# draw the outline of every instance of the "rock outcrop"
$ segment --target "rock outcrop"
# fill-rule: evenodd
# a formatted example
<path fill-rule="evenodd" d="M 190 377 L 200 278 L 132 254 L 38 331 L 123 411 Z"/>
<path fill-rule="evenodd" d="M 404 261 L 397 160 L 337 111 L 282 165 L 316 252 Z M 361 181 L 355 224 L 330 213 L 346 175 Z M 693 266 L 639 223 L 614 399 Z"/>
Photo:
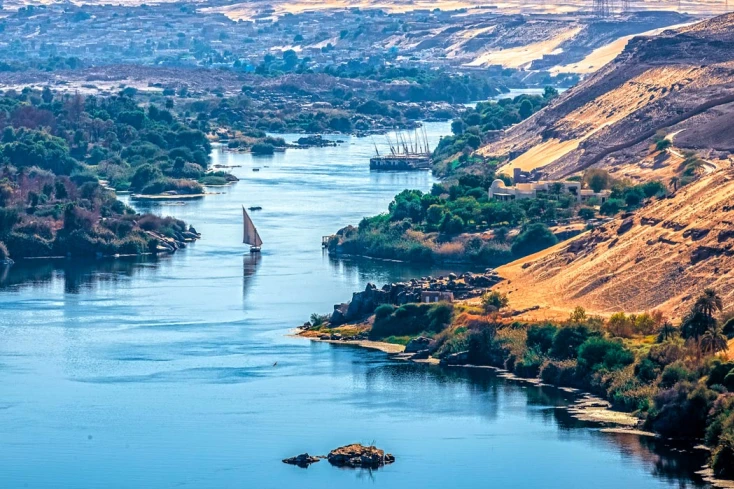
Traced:
<path fill-rule="evenodd" d="M 387 464 L 393 463 L 396 459 L 393 455 L 384 453 L 386 452 L 373 446 L 364 446 L 360 444 L 352 444 L 334 449 L 328 454 L 327 459 L 332 465 L 340 467 L 349 467 L 378 468 Z"/>
<path fill-rule="evenodd" d="M 458 275 L 452 273 L 445 277 L 424 277 L 404 282 L 385 284 L 382 288 L 378 288 L 373 284 L 368 284 L 363 292 L 354 293 L 351 302 L 335 305 L 329 323 L 334 326 L 362 319 L 372 314 L 380 304 L 392 304 L 398 306 L 409 303 L 416 303 L 421 301 L 421 293 L 425 291 L 451 292 L 454 298 L 458 300 L 481 296 L 487 289 L 499 283 L 502 279 L 495 271 L 491 269 L 482 274 L 466 273 Z"/>
<path fill-rule="evenodd" d="M 312 464 L 320 461 L 321 457 L 312 456 L 307 453 L 302 454 L 281 460 L 285 463 L 292 465 L 296 465 L 300 467 L 305 468 Z"/>

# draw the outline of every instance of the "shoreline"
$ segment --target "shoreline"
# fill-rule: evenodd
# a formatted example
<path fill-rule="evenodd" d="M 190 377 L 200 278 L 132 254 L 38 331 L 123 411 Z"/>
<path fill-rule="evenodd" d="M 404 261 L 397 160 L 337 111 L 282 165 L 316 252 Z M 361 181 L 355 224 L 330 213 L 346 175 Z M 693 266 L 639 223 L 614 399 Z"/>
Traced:
<path fill-rule="evenodd" d="M 498 377 L 507 380 L 532 385 L 538 387 L 552 387 L 577 397 L 571 404 L 558 408 L 567 410 L 574 419 L 606 425 L 601 428 L 601 432 L 612 433 L 631 434 L 659 438 L 657 434 L 639 429 L 640 425 L 640 420 L 629 413 L 613 410 L 609 402 L 590 393 L 573 388 L 566 388 L 542 382 L 540 378 L 528 378 L 520 377 L 506 370 L 494 366 L 476 365 L 445 365 L 446 368 L 465 369 L 485 369 L 495 371 Z M 301 335 L 296 329 L 290 336 L 317 342 L 339 345 L 345 345 L 379 351 L 385 353 L 392 359 L 426 365 L 441 366 L 439 360 L 431 357 L 427 359 L 412 359 L 412 353 L 404 354 L 405 345 L 368 340 L 339 340 L 323 339 Z"/>

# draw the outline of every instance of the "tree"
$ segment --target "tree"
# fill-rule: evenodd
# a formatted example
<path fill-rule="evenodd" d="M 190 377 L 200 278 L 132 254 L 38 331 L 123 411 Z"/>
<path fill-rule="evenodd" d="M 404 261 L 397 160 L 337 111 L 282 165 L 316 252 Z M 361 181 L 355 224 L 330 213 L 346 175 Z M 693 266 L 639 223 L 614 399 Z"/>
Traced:
<path fill-rule="evenodd" d="M 583 207 L 578 210 L 578 215 L 581 219 L 588 220 L 594 219 L 596 217 L 596 213 L 594 209 L 590 207 Z"/>
<path fill-rule="evenodd" d="M 509 300 L 506 294 L 501 293 L 497 291 L 492 291 L 485 294 L 482 298 L 482 305 L 485 312 L 490 312 L 497 311 L 508 306 Z"/>
<path fill-rule="evenodd" d="M 589 187 L 595 192 L 598 193 L 602 190 L 608 188 L 611 182 L 611 178 L 606 170 L 598 169 L 593 168 L 586 171 L 584 175 L 584 180 Z"/>
<path fill-rule="evenodd" d="M 673 189 L 673 192 L 677 191 L 678 188 L 680 183 L 680 178 L 677 176 L 675 176 L 671 178 L 669 183 L 669 187 Z"/>
<path fill-rule="evenodd" d="M 465 129 L 465 123 L 460 119 L 455 119 L 451 124 L 451 130 L 453 134 L 458 136 L 459 135 L 463 134 L 463 133 Z"/>
<path fill-rule="evenodd" d="M 586 312 L 584 308 L 580 306 L 576 306 L 574 310 L 572 311 L 570 315 L 570 319 L 572 322 L 579 323 L 585 321 L 587 318 Z"/>
<path fill-rule="evenodd" d="M 670 321 L 666 320 L 661 326 L 658 338 L 659 342 L 663 342 L 668 340 L 674 337 L 677 332 L 677 328 Z"/>
<path fill-rule="evenodd" d="M 520 105 L 519 110 L 518 109 L 519 114 L 522 119 L 526 119 L 533 114 L 533 106 L 531 101 L 525 98 Z"/>
<path fill-rule="evenodd" d="M 554 245 L 559 241 L 556 237 L 545 224 L 539 223 L 529 224 L 523 232 L 516 237 L 512 245 L 511 252 L 517 257 L 529 255 Z"/>
<path fill-rule="evenodd" d="M 685 317 L 681 326 L 681 335 L 687 339 L 694 339 L 697 343 L 708 330 L 717 330 L 717 323 L 715 318 L 715 314 L 723 310 L 723 303 L 721 297 L 717 294 L 715 290 L 709 288 L 704 290 L 703 294 L 698 298 L 692 307 L 690 312 Z"/>
<path fill-rule="evenodd" d="M 721 331 L 717 324 L 712 328 L 707 330 L 702 336 L 700 342 L 701 350 L 705 353 L 713 355 L 720 351 L 726 351 L 728 348 L 728 339 Z"/>

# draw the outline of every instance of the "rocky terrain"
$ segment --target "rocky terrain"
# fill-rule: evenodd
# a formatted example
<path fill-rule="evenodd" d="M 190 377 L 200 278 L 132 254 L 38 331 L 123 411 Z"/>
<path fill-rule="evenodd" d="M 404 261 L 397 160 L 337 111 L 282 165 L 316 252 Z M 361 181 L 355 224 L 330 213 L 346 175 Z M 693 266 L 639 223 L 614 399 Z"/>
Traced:
<path fill-rule="evenodd" d="M 373 284 L 368 284 L 364 291 L 354 293 L 351 302 L 335 305 L 329 320 L 330 326 L 337 326 L 362 319 L 372 314 L 379 305 L 384 304 L 400 305 L 421 302 L 421 293 L 425 291 L 440 292 L 451 292 L 455 300 L 462 300 L 479 297 L 489 288 L 498 283 L 501 279 L 495 271 L 489 270 L 482 274 L 466 273 L 459 275 L 452 273 L 445 277 L 425 277 L 405 282 L 386 284 L 379 289 Z"/>
<path fill-rule="evenodd" d="M 658 131 L 675 135 L 676 145 L 684 149 L 725 151 L 733 145 L 734 133 L 722 129 L 722 125 L 731 119 L 734 107 L 734 16 L 727 15 L 674 31 L 667 31 L 657 37 L 632 39 L 618 58 L 576 87 L 566 92 L 547 109 L 508 131 L 497 140 L 479 150 L 485 156 L 509 156 L 506 171 L 516 168 L 539 171 L 542 175 L 554 178 L 566 177 L 593 166 L 623 172 L 649 155 L 651 141 Z M 656 170 L 669 166 L 662 163 Z"/>

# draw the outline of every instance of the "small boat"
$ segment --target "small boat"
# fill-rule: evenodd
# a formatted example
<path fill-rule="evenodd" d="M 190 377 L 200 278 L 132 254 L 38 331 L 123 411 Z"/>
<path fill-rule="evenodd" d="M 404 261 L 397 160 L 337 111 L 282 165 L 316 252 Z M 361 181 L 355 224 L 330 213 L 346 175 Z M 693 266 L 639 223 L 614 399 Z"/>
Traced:
<path fill-rule="evenodd" d="M 252 206 L 248 208 L 248 210 L 253 211 L 258 211 L 262 210 L 262 207 L 260 206 Z"/>
<path fill-rule="evenodd" d="M 242 205 L 243 217 L 243 243 L 250 245 L 250 253 L 258 253 L 261 251 L 261 247 L 263 243 L 257 230 L 253 222 L 244 207 Z"/>
<path fill-rule="evenodd" d="M 255 172 L 259 172 L 260 170 L 260 168 L 253 168 L 252 171 Z"/>

